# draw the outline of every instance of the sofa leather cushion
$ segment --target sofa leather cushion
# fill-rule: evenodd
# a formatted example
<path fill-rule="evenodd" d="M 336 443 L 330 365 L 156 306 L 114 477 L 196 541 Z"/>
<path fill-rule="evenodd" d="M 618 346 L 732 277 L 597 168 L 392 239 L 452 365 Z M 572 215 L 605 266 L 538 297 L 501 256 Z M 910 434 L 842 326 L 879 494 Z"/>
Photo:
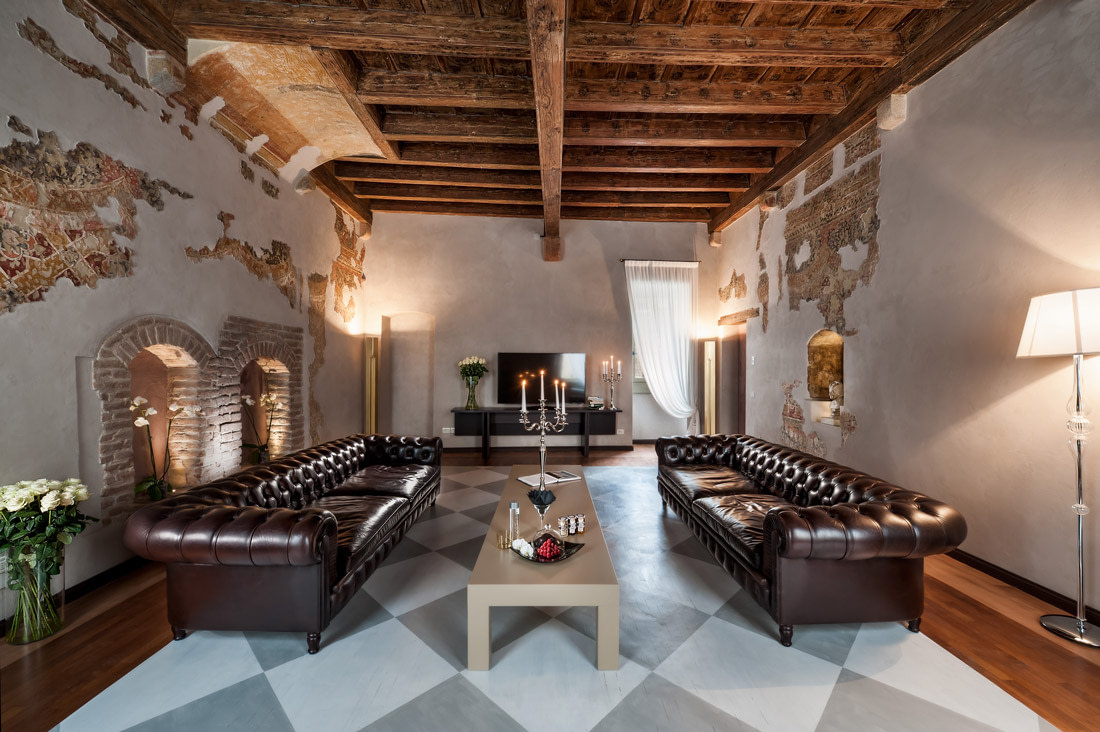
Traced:
<path fill-rule="evenodd" d="M 733 495 L 714 495 L 701 498 L 692 505 L 692 510 L 714 531 L 725 538 L 728 544 L 755 568 L 760 569 L 762 565 L 763 522 L 765 514 L 773 507 L 792 505 L 789 501 L 769 493 Z"/>
<path fill-rule="evenodd" d="M 338 523 L 337 534 L 337 578 L 345 575 L 366 558 L 370 556 L 389 535 L 404 515 L 409 502 L 404 498 L 389 496 L 373 496 L 333 495 L 329 494 L 316 501 L 311 506 L 329 511 L 335 515 Z"/>
<path fill-rule="evenodd" d="M 680 492 L 689 503 L 708 496 L 754 493 L 759 490 L 751 480 L 739 472 L 728 467 L 709 465 L 683 465 L 681 466 L 663 466 L 659 469 L 667 482 Z"/>
<path fill-rule="evenodd" d="M 404 464 L 402 465 L 371 465 L 353 474 L 326 494 L 330 496 L 344 495 L 349 496 L 379 495 L 392 496 L 413 500 L 417 492 L 431 483 L 439 473 L 439 467 L 434 465 Z"/>

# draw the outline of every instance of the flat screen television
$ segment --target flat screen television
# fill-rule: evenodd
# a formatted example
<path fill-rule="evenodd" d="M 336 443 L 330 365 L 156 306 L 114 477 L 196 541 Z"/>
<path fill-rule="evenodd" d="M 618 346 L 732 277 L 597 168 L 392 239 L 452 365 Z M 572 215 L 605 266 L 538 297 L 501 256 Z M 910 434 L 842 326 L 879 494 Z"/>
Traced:
<path fill-rule="evenodd" d="M 497 356 L 497 400 L 499 405 L 519 405 L 521 401 L 521 380 L 527 379 L 527 397 L 529 410 L 538 406 L 539 370 L 545 370 L 547 403 L 552 405 L 554 401 L 550 387 L 555 379 L 564 380 L 566 384 L 566 402 L 570 404 L 583 404 L 586 397 L 586 353 L 502 353 Z"/>

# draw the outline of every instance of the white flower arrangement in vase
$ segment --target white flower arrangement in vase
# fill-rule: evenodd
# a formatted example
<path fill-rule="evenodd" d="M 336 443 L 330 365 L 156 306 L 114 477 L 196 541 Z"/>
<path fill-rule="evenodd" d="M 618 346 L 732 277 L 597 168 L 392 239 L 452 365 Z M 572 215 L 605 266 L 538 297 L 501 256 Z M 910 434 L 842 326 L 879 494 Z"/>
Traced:
<path fill-rule="evenodd" d="M 488 372 L 487 362 L 484 358 L 477 356 L 471 356 L 463 359 L 458 362 L 460 372 L 460 376 L 464 379 L 467 389 L 467 398 L 466 409 L 478 409 L 475 391 L 477 384 L 482 376 Z"/>
<path fill-rule="evenodd" d="M 201 414 L 201 408 L 197 406 L 183 407 L 174 402 L 167 407 L 169 413 L 162 464 L 159 472 L 154 449 L 149 418 L 159 413 L 153 406 L 145 407 L 149 400 L 139 395 L 133 398 L 129 410 L 137 415 L 133 421 L 136 427 L 145 429 L 152 473 L 135 484 L 135 493 L 146 492 L 152 500 L 160 500 L 171 492 L 172 488 L 167 479 L 170 462 L 170 437 L 174 420 L 180 417 L 192 418 Z"/>

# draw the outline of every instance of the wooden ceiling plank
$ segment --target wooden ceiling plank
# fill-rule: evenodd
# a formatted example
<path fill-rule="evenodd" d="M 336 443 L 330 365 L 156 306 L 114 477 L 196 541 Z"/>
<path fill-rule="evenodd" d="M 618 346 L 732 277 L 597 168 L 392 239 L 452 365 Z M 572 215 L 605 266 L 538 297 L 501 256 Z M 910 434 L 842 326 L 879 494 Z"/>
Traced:
<path fill-rule="evenodd" d="M 571 79 L 567 84 L 566 109 L 572 111 L 623 112 L 658 112 L 733 114 L 834 114 L 845 106 L 846 92 L 840 84 L 818 83 L 789 84 L 785 83 L 748 83 L 736 82 L 696 83 L 604 80 L 600 79 Z"/>
<path fill-rule="evenodd" d="M 516 144 L 534 144 L 538 141 L 535 120 L 529 117 L 507 116 L 498 115 L 425 112 L 388 112 L 382 129 L 389 139 L 397 141 L 425 141 L 470 142 Z"/>
<path fill-rule="evenodd" d="M 937 9 L 945 6 L 960 5 L 967 0 L 696 0 L 700 4 L 709 3 L 735 3 L 741 5 L 760 5 L 773 4 L 796 5 L 844 6 L 872 8 L 878 7 L 912 9 Z"/>
<path fill-rule="evenodd" d="M 543 261 L 561 261 L 563 253 L 560 225 L 562 200 L 561 183 L 563 164 L 563 147 L 565 96 L 565 72 L 566 0 L 526 0 L 526 15 L 531 47 L 531 61 L 544 213 L 544 229 L 542 247 Z"/>
<path fill-rule="evenodd" d="M 507 204 L 541 205 L 543 201 L 541 193 L 538 189 L 500 188 L 434 185 L 396 185 L 388 183 L 355 182 L 353 192 L 357 197 L 373 199 L 400 200 L 417 200 L 451 202 Z"/>
<path fill-rule="evenodd" d="M 358 98 L 365 103 L 439 107 L 454 107 L 508 109 L 532 109 L 534 102 L 531 80 L 520 77 L 492 76 L 465 74 L 434 74 L 415 72 L 392 73 L 375 71 L 364 71 L 359 75 Z"/>
<path fill-rule="evenodd" d="M 191 0 L 179 6 L 174 17 L 175 26 L 190 38 L 273 44 L 309 45 L 363 51 L 521 60 L 530 59 L 529 33 L 524 20 L 488 17 L 468 17 L 354 8 L 247 1 Z M 888 30 L 833 28 L 829 29 L 741 28 L 733 26 L 690 26 L 608 23 L 586 21 L 570 24 L 567 61 L 641 64 L 786 65 L 823 66 L 887 66 L 898 59 L 904 47 L 896 34 Z"/>
<path fill-rule="evenodd" d="M 728 205 L 731 196 L 725 191 L 694 192 L 680 191 L 642 192 L 617 190 L 592 191 L 567 190 L 562 193 L 562 206 L 613 207 L 629 207 L 634 208 L 647 207 L 706 208 L 720 207 Z"/>
<path fill-rule="evenodd" d="M 173 24 L 165 10 L 155 0 L 89 0 L 92 6 L 146 49 L 164 51 L 178 62 L 186 66 L 187 62 L 187 38 Z"/>
<path fill-rule="evenodd" d="M 541 189 L 540 173 L 525 171 L 449 168 L 443 167 L 363 163 L 355 161 L 336 161 L 334 167 L 335 177 L 345 181 L 357 181 L 393 184 L 410 184 L 529 189 Z M 748 174 L 701 174 L 601 173 L 580 172 L 576 173 L 563 173 L 562 190 L 600 191 L 605 190 L 658 192 L 667 191 L 722 191 L 739 192 L 749 189 L 749 178 Z"/>
<path fill-rule="evenodd" d="M 351 53 L 347 51 L 318 47 L 313 47 L 313 54 L 364 128 L 385 159 L 396 160 L 399 156 L 397 150 L 383 134 L 381 123 L 381 115 L 375 106 L 364 104 L 356 95 L 360 71 L 358 64 Z"/>
<path fill-rule="evenodd" d="M 357 220 L 368 225 L 372 225 L 372 207 L 370 201 L 356 197 L 343 181 L 337 178 L 330 164 L 326 164 L 313 169 L 309 174 L 315 185 L 332 200 L 334 204 Z"/>
<path fill-rule="evenodd" d="M 607 220 L 669 222 L 704 222 L 709 220 L 709 210 L 705 208 L 678 208 L 658 207 L 648 208 L 563 206 L 562 215 L 565 220 Z"/>
<path fill-rule="evenodd" d="M 899 88 L 926 79 L 1033 2 L 1035 0 L 974 0 L 971 5 L 954 16 L 908 53 L 898 65 L 883 72 L 862 88 L 844 108 L 811 132 L 802 146 L 779 162 L 772 171 L 754 180 L 751 187 L 727 207 L 714 215 L 709 224 L 710 231 L 720 231 L 753 208 L 761 196 L 795 177 L 810 164 L 848 137 L 872 117 L 877 106 Z"/>
<path fill-rule="evenodd" d="M 565 122 L 565 145 L 684 146 L 774 147 L 798 147 L 805 139 L 804 126 L 798 122 L 743 120 L 733 120 L 711 117 L 702 119 L 673 120 L 648 118 L 640 119 L 605 119 L 567 118 Z"/>

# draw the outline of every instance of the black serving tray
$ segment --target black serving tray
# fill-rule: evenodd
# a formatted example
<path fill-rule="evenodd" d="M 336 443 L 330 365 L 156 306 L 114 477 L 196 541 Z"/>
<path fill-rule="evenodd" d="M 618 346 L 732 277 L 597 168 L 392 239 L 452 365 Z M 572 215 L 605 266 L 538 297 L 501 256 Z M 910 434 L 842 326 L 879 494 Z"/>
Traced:
<path fill-rule="evenodd" d="M 567 541 L 543 535 L 536 538 L 532 543 L 533 546 L 536 551 L 544 541 L 556 541 L 562 548 L 562 552 L 557 558 L 551 559 L 545 559 L 536 554 L 530 558 L 524 557 L 519 551 L 514 548 L 511 549 L 515 554 L 526 561 L 538 563 L 554 563 L 562 561 L 576 554 L 584 545 L 584 543 Z"/>

